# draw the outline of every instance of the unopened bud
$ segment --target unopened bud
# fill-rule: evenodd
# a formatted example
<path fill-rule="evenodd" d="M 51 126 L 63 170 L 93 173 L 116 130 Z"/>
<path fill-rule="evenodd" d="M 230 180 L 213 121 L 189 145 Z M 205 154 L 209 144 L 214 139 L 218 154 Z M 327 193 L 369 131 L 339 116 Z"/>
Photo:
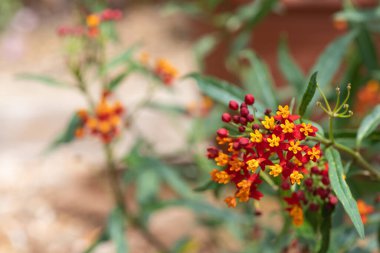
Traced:
<path fill-rule="evenodd" d="M 351 89 L 351 85 L 350 82 L 347 86 L 347 90 L 350 90 Z"/>

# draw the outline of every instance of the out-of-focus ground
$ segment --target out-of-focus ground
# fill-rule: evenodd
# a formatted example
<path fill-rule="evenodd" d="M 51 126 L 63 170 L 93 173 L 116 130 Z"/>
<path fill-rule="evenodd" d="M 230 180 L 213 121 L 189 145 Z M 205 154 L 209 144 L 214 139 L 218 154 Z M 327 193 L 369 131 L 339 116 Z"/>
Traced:
<path fill-rule="evenodd" d="M 47 145 L 62 129 L 73 112 L 86 104 L 83 98 L 74 90 L 47 86 L 42 84 L 16 79 L 16 74 L 25 72 L 34 73 L 46 73 L 63 79 L 68 78 L 64 68 L 60 38 L 56 36 L 55 30 L 58 25 L 73 22 L 70 16 L 61 16 L 41 19 L 29 10 L 21 10 L 15 17 L 10 25 L 2 34 L 0 41 L 0 188 L 0 252 L 9 253 L 34 252 L 38 253 L 51 252 L 81 252 L 95 238 L 112 207 L 107 185 L 103 178 L 102 172 L 104 161 L 100 145 L 96 140 L 89 138 L 63 147 L 47 155 L 42 154 Z M 162 18 L 158 9 L 153 7 L 137 7 L 128 11 L 125 17 L 118 25 L 122 43 L 109 50 L 111 56 L 136 42 L 143 42 L 142 49 L 155 57 L 166 57 L 184 74 L 196 69 L 190 44 L 185 35 L 186 24 L 181 17 Z M 187 121 L 176 121 L 146 109 L 135 123 L 135 130 L 139 129 L 153 144 L 155 149 L 161 153 L 169 153 L 186 145 L 186 137 Z M 199 227 L 191 213 L 183 208 L 166 209 L 152 216 L 151 229 L 163 242 L 169 245 L 186 234 L 193 236 L 201 247 L 193 252 L 205 252 L 209 238 L 205 230 Z M 174 85 L 174 93 L 164 90 L 158 91 L 157 100 L 186 105 L 200 98 L 194 83 L 181 80 Z M 127 106 L 133 108 L 143 96 L 147 84 L 144 77 L 137 75 L 130 77 L 118 94 Z M 155 252 L 138 232 L 129 229 L 127 238 L 133 253 Z M 122 152 L 131 145 L 134 134 L 134 128 L 123 143 Z M 106 243 L 95 252 L 114 252 L 112 244 Z M 206 252 L 214 252 L 210 248 Z"/>

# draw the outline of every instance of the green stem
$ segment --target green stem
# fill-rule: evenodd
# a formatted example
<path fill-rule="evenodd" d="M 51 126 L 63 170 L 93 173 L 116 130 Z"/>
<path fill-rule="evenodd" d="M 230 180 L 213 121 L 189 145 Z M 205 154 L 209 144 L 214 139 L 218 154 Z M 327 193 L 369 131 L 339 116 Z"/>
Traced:
<path fill-rule="evenodd" d="M 123 211 L 127 217 L 129 217 L 128 212 L 124 198 L 123 190 L 118 175 L 116 165 L 114 161 L 114 157 L 113 152 L 111 145 L 111 144 L 108 143 L 103 145 L 104 151 L 106 155 L 108 177 L 111 189 L 112 190 L 114 199 L 116 206 L 120 207 Z"/>
<path fill-rule="evenodd" d="M 308 137 L 309 140 L 314 140 L 322 143 L 326 145 L 327 146 L 332 146 L 341 151 L 352 157 L 354 161 L 364 169 L 373 175 L 376 179 L 376 180 L 380 180 L 380 172 L 374 168 L 373 169 L 372 165 L 367 162 L 360 153 L 348 147 L 338 143 L 334 142 L 322 137 Z"/>
<path fill-rule="evenodd" d="M 334 119 L 332 115 L 330 115 L 329 118 L 329 138 L 332 143 L 334 143 L 333 127 L 333 121 Z"/>

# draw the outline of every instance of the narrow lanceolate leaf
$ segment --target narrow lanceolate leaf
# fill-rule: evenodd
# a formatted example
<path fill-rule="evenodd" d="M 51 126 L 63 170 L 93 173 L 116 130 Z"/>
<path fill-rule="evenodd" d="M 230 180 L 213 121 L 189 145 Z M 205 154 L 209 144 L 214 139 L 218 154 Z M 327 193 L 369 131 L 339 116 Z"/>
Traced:
<path fill-rule="evenodd" d="M 245 96 L 245 92 L 243 90 L 236 86 L 227 82 L 214 78 L 206 76 L 201 75 L 197 73 L 193 73 L 186 76 L 195 79 L 199 87 L 204 94 L 210 97 L 216 101 L 227 106 L 228 106 L 230 100 L 234 100 L 238 102 L 243 102 Z M 256 116 L 263 116 L 258 112 L 263 112 L 266 108 L 260 103 L 255 101 L 255 106 L 257 110 Z"/>
<path fill-rule="evenodd" d="M 105 74 L 112 69 L 116 67 L 124 64 L 130 62 L 128 61 L 132 60 L 135 52 L 139 46 L 140 45 L 135 44 L 129 48 L 123 53 L 110 60 L 104 67 L 102 71 L 102 74 Z"/>
<path fill-rule="evenodd" d="M 289 84 L 293 86 L 295 88 L 296 92 L 299 96 L 301 95 L 303 90 L 304 90 L 305 79 L 306 79 L 304 75 L 299 67 L 291 56 L 287 45 L 286 40 L 282 39 L 279 45 L 278 52 L 278 64 L 281 71 L 284 76 Z"/>
<path fill-rule="evenodd" d="M 313 73 L 310 79 L 307 87 L 304 93 L 298 110 L 298 114 L 301 116 L 303 116 L 309 104 L 312 100 L 314 96 L 317 86 L 317 72 Z"/>
<path fill-rule="evenodd" d="M 356 42 L 357 45 L 362 58 L 365 65 L 369 71 L 373 71 L 377 69 L 378 69 L 378 60 L 376 50 L 373 39 L 371 35 L 365 26 L 361 26 L 357 37 Z"/>
<path fill-rule="evenodd" d="M 215 35 L 211 34 L 212 35 L 208 35 L 204 36 L 198 40 L 193 48 L 196 60 L 200 69 L 204 69 L 204 61 L 205 57 L 209 54 L 218 42 L 219 40 Z"/>
<path fill-rule="evenodd" d="M 356 142 L 357 147 L 360 147 L 362 140 L 371 134 L 380 124 L 380 105 L 377 105 L 372 112 L 365 117 L 361 123 L 361 124 L 358 130 Z"/>
<path fill-rule="evenodd" d="M 267 107 L 274 109 L 277 107 L 277 103 L 276 96 L 274 92 L 273 84 L 267 65 L 255 55 L 255 53 L 249 50 L 244 50 L 246 51 L 241 52 L 240 56 L 249 61 L 248 67 L 242 67 L 240 73 L 244 82 L 246 89 L 250 92 Z"/>
<path fill-rule="evenodd" d="M 331 183 L 331 185 L 337 197 L 342 204 L 346 212 L 350 218 L 354 225 L 360 237 L 364 239 L 364 228 L 358 208 L 356 202 L 351 193 L 350 189 L 345 180 L 344 170 L 342 164 L 340 155 L 338 151 L 332 148 L 326 149 L 326 157 L 328 161 L 329 165 L 329 176 Z"/>
<path fill-rule="evenodd" d="M 311 73 L 318 71 L 319 75 L 319 79 L 318 83 L 322 88 L 326 86 L 330 83 L 339 67 L 347 50 L 348 47 L 357 35 L 357 30 L 353 30 L 353 31 L 347 34 L 336 39 L 328 45 L 319 57 L 316 63 L 312 69 Z"/>
<path fill-rule="evenodd" d="M 115 208 L 112 212 L 109 217 L 108 224 L 108 232 L 112 241 L 115 243 L 116 249 L 116 253 L 127 253 L 128 251 L 127 243 L 125 239 L 125 227 L 124 216 L 123 211 L 119 208 Z"/>
<path fill-rule="evenodd" d="M 61 81 L 57 80 L 54 78 L 50 76 L 44 75 L 35 74 L 27 73 L 21 73 L 16 76 L 17 78 L 25 80 L 34 81 L 51 86 L 62 87 L 69 87 L 68 85 Z"/>
<path fill-rule="evenodd" d="M 154 200 L 157 195 L 159 191 L 160 183 L 160 178 L 157 171 L 152 168 L 144 168 L 144 171 L 140 172 L 138 176 L 136 181 L 137 191 L 136 189 L 137 195 L 137 199 L 140 204 L 146 204 Z"/>
<path fill-rule="evenodd" d="M 76 112 L 71 118 L 65 129 L 63 133 L 54 140 L 53 143 L 50 144 L 47 151 L 54 149 L 63 144 L 69 143 L 75 139 L 75 133 L 77 128 L 82 124 L 81 120 L 78 116 Z"/>
<path fill-rule="evenodd" d="M 196 73 L 192 73 L 186 76 L 192 78 L 197 82 L 198 86 L 204 94 L 221 103 L 228 106 L 230 100 L 234 100 L 238 102 L 243 102 L 244 97 L 246 93 L 241 89 L 225 81 L 219 80 L 219 79 L 206 76 Z"/>

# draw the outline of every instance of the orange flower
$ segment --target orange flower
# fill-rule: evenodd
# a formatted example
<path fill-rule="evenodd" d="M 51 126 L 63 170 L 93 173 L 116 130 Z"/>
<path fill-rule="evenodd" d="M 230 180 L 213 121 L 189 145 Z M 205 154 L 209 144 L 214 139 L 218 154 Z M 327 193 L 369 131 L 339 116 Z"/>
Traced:
<path fill-rule="evenodd" d="M 119 133 L 119 129 L 121 122 L 121 115 L 124 111 L 122 106 L 119 101 L 111 105 L 107 100 L 108 96 L 103 96 L 101 100 L 95 109 L 95 113 L 92 115 L 87 111 L 82 109 L 77 112 L 77 114 L 83 123 L 76 129 L 75 134 L 77 138 L 83 137 L 87 129 L 92 135 L 99 137 L 105 144 L 112 141 L 115 136 Z"/>
<path fill-rule="evenodd" d="M 358 200 L 357 203 L 358 208 L 360 213 L 363 224 L 366 224 L 367 222 L 367 215 L 368 215 L 374 212 L 374 207 L 366 204 L 363 200 Z"/>
<path fill-rule="evenodd" d="M 167 85 L 173 84 L 172 83 L 174 79 L 178 74 L 178 73 L 177 69 L 172 66 L 167 59 L 158 59 L 156 63 L 155 70 L 155 72 L 162 81 Z"/>

